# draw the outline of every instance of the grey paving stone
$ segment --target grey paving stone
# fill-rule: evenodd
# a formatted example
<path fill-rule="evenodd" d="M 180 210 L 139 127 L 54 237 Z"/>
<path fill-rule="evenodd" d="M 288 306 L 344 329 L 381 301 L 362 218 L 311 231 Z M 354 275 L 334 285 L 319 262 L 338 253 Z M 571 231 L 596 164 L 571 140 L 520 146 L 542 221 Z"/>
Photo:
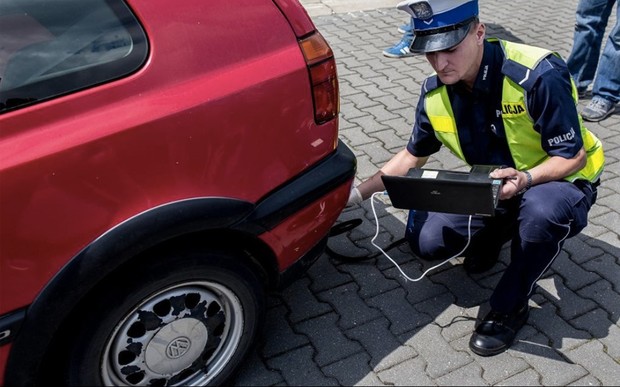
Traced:
<path fill-rule="evenodd" d="M 620 230 L 620 214 L 614 211 L 610 211 L 592 220 L 592 222 L 603 225 L 611 230 Z M 609 207 L 618 209 L 620 204 L 614 194 L 609 201 L 607 198 L 601 198 L 601 205 L 606 205 Z"/>
<path fill-rule="evenodd" d="M 378 375 L 379 379 L 386 385 L 401 386 L 428 386 L 433 384 L 433 380 L 427 376 L 426 371 L 425 373 L 426 364 L 421 357 L 417 357 L 406 361 L 384 371 L 379 372 Z"/>
<path fill-rule="evenodd" d="M 348 139 L 350 143 L 355 144 L 359 146 L 366 144 L 372 143 L 377 140 L 371 137 L 362 131 L 359 125 L 356 122 L 353 126 L 345 130 L 341 131 L 341 137 Z"/>
<path fill-rule="evenodd" d="M 284 382 L 284 379 L 281 374 L 277 371 L 269 369 L 259 357 L 257 353 L 253 352 L 244 362 L 235 379 L 233 384 L 237 386 L 269 386 Z"/>
<path fill-rule="evenodd" d="M 386 318 L 390 321 L 390 325 L 389 329 L 393 334 L 398 335 L 412 331 L 431 322 L 432 318 L 426 314 L 418 312 L 414 307 L 407 302 L 406 297 L 406 293 L 401 287 L 390 291 L 387 291 L 372 298 L 365 300 L 369 305 L 374 307 L 381 311 Z"/>
<path fill-rule="evenodd" d="M 381 383 L 368 364 L 369 356 L 365 353 L 359 353 L 322 368 L 324 374 L 338 380 L 339 384 L 343 386 L 349 386 L 358 385 L 362 386 L 367 385 L 381 385 Z"/>
<path fill-rule="evenodd" d="M 497 386 L 540 386 L 540 375 L 533 369 L 529 368 L 524 371 L 505 380 L 501 382 L 497 383 Z"/>
<path fill-rule="evenodd" d="M 358 125 L 359 129 L 369 136 L 370 138 L 374 140 L 369 146 L 359 145 L 361 146 L 357 146 L 363 150 L 367 150 L 371 147 L 376 148 L 374 152 L 385 153 L 390 153 L 381 144 L 377 144 L 377 138 L 376 133 L 382 131 L 390 130 L 391 129 L 387 126 L 379 123 L 379 121 L 373 115 L 369 114 L 362 117 L 355 118 L 351 118 L 350 121 Z M 369 112 L 368 111 L 371 107 L 361 109 L 365 112 Z"/>
<path fill-rule="evenodd" d="M 582 235 L 586 235 L 589 237 L 593 238 L 597 238 L 604 234 L 608 233 L 609 231 L 608 229 L 601 225 L 595 224 L 590 223 L 583 231 L 582 229 Z M 598 206 L 594 207 L 598 209 L 603 208 L 599 206 Z"/>
<path fill-rule="evenodd" d="M 588 330 L 575 328 L 574 325 L 563 319 L 557 313 L 557 308 L 550 303 L 542 307 L 531 311 L 527 324 L 536 326 L 540 332 L 544 334 L 546 338 L 549 338 L 550 342 L 554 349 L 559 351 L 564 352 L 582 345 L 586 343 L 594 337 Z M 590 311 L 585 315 L 591 315 Z"/>
<path fill-rule="evenodd" d="M 549 300 L 558 306 L 558 313 L 561 317 L 569 320 L 575 317 L 588 312 L 596 308 L 597 304 L 590 299 L 582 297 L 573 290 L 565 286 L 562 280 L 557 276 L 555 282 L 558 294 L 558 298 L 553 297 Z"/>
<path fill-rule="evenodd" d="M 384 242 L 382 247 L 388 256 L 386 256 L 379 252 L 377 254 L 376 265 L 384 274 L 388 278 L 399 282 L 403 286 L 408 283 L 417 284 L 420 282 L 408 282 L 405 275 L 411 278 L 420 276 L 422 273 L 422 262 L 412 254 L 406 243 L 399 246 L 394 247 L 390 250 L 386 250 L 390 245 L 400 239 L 401 235 L 392 239 Z M 400 221 L 397 214 L 391 216 L 395 223 Z"/>
<path fill-rule="evenodd" d="M 403 101 L 401 95 L 394 94 L 393 89 L 400 86 L 396 81 L 396 79 L 391 79 L 381 74 L 381 69 L 372 69 L 375 71 L 375 75 L 368 79 L 372 82 L 385 93 L 385 96 L 379 96 L 373 99 L 382 103 L 390 112 L 395 109 L 411 107 L 411 104 Z"/>
<path fill-rule="evenodd" d="M 397 94 L 403 96 L 399 93 L 395 93 L 391 88 L 397 85 L 396 81 L 409 79 L 411 77 L 407 73 L 392 66 L 389 66 L 384 69 L 379 69 L 377 72 L 384 76 L 393 84 L 385 89 L 389 90 L 393 94 Z M 405 92 L 405 88 L 400 88 L 401 92 Z M 403 100 L 407 100 L 404 97 Z M 410 101 L 414 101 L 412 98 Z M 407 105 L 408 108 L 411 105 Z M 413 97 L 413 93 L 411 96 Z"/>
<path fill-rule="evenodd" d="M 529 345 L 521 342 L 514 346 L 512 350 L 513 356 L 521 358 L 527 362 L 540 376 L 540 384 L 545 386 L 558 385 L 566 385 L 584 377 L 588 374 L 588 370 L 578 363 L 573 362 L 568 358 L 564 356 L 553 348 L 539 345 Z M 536 337 L 532 341 L 537 342 Z"/>
<path fill-rule="evenodd" d="M 492 357 L 484 357 L 473 354 L 469 348 L 469 343 L 470 335 L 453 341 L 449 343 L 454 349 L 458 351 L 470 353 L 474 362 L 465 367 L 473 367 L 474 363 L 482 370 L 481 375 L 484 382 L 478 383 L 481 385 L 496 385 L 502 381 L 521 373 L 531 367 L 525 361 L 511 355 L 512 351 L 505 352 Z M 478 377 L 474 377 L 475 382 L 479 380 Z M 459 385 L 457 383 L 452 385 Z"/>
<path fill-rule="evenodd" d="M 357 260 L 364 261 L 371 253 L 366 248 L 362 248 L 352 241 L 347 241 L 347 243 L 339 243 L 336 241 L 331 248 L 334 253 L 347 257 L 346 261 L 337 256 L 335 257 L 329 256 L 330 261 L 336 266 L 338 271 L 348 278 L 350 283 L 354 277 L 344 270 L 345 266 L 360 264 Z M 347 238 L 345 235 L 339 238 Z"/>
<path fill-rule="evenodd" d="M 334 310 L 332 308 L 328 303 L 320 302 L 309 288 L 310 284 L 310 281 L 308 277 L 304 277 L 292 284 L 283 291 L 282 296 L 283 301 L 288 305 L 290 312 L 288 316 L 289 320 L 294 323 L 325 314 Z"/>
<path fill-rule="evenodd" d="M 609 314 L 609 318 L 613 321 L 620 321 L 620 294 L 616 291 L 620 291 L 620 289 L 615 290 L 607 280 L 599 280 L 599 281 L 584 288 L 578 290 L 578 294 L 582 296 L 590 299 L 599 304 L 602 309 L 606 310 Z"/>
<path fill-rule="evenodd" d="M 560 276 L 563 282 L 568 288 L 579 289 L 600 279 L 600 275 L 588 271 L 584 269 L 583 265 L 577 263 L 572 261 L 572 253 L 567 250 L 566 246 L 553 264 L 551 269 L 555 274 Z M 580 242 L 579 246 L 584 246 L 584 244 Z"/>
<path fill-rule="evenodd" d="M 383 90 L 385 85 L 383 85 L 377 81 L 378 72 L 379 68 L 384 69 L 388 67 L 383 64 L 384 63 L 375 57 L 371 57 L 371 60 L 365 62 L 364 65 L 356 67 L 355 71 L 364 79 L 370 81 L 376 88 L 376 90 L 382 90 L 368 95 L 373 98 L 387 94 Z"/>
<path fill-rule="evenodd" d="M 342 119 L 349 121 L 351 120 L 369 115 L 369 113 L 363 111 L 357 108 L 353 102 L 343 101 L 341 105 L 341 115 Z"/>
<path fill-rule="evenodd" d="M 277 307 L 269 309 L 266 314 L 265 331 L 264 337 L 261 337 L 262 344 L 260 352 L 262 356 L 271 357 L 292 350 L 310 342 L 306 336 L 295 333 L 286 318 L 287 308 L 283 305 Z"/>
<path fill-rule="evenodd" d="M 378 141 L 382 143 L 384 148 L 389 149 L 394 149 L 399 148 L 403 145 L 399 137 L 394 130 L 390 129 L 386 129 L 388 130 L 384 130 L 374 133 L 373 132 L 373 137 Z"/>
<path fill-rule="evenodd" d="M 370 158 L 371 162 L 376 163 L 383 163 L 388 161 L 392 157 L 392 153 L 385 149 L 374 144 L 366 144 L 358 147 L 367 154 Z M 375 121 L 369 120 L 366 122 L 372 123 Z M 360 126 L 364 125 L 362 123 Z M 370 126 L 370 124 L 367 125 Z"/>
<path fill-rule="evenodd" d="M 513 345 L 506 351 L 512 353 L 513 351 L 522 352 L 528 352 L 528 348 L 532 346 L 539 346 L 547 348 L 553 348 L 553 340 L 540 331 L 537 326 L 529 323 L 529 320 L 519 331 L 516 336 Z M 538 308 L 531 308 L 533 309 L 530 314 L 536 313 Z"/>
<path fill-rule="evenodd" d="M 353 281 L 352 277 L 339 271 L 327 254 L 324 254 L 309 268 L 308 275 L 312 280 L 310 288 L 313 292 L 319 292 L 343 285 Z"/>
<path fill-rule="evenodd" d="M 442 337 L 449 343 L 465 336 L 470 337 L 476 326 L 476 315 L 471 316 L 469 310 L 449 303 L 440 313 L 430 315 L 434 318 L 433 325 L 437 325 L 441 330 Z M 420 309 L 420 305 L 416 305 L 416 309 Z"/>
<path fill-rule="evenodd" d="M 359 295 L 359 287 L 354 283 L 350 283 L 317 294 L 318 299 L 334 306 L 334 310 L 338 310 L 339 314 L 338 326 L 344 330 L 350 329 L 363 324 L 379 317 L 380 313 L 374 308 L 368 306 Z"/>
<path fill-rule="evenodd" d="M 618 321 L 616 321 L 615 324 L 609 325 L 609 330 L 608 334 L 603 336 L 598 339 L 604 346 L 604 350 L 606 354 L 607 354 L 620 364 L 620 346 L 617 344 L 620 343 L 620 326 Z"/>
<path fill-rule="evenodd" d="M 584 268 L 596 273 L 610 283 L 616 292 L 620 291 L 620 267 L 619 260 L 620 254 L 616 255 L 605 252 L 604 254 L 584 264 Z"/>
<path fill-rule="evenodd" d="M 341 109 L 339 118 L 341 123 L 345 117 L 343 116 L 347 110 L 347 104 L 357 107 L 354 100 L 356 96 L 361 95 L 365 95 L 364 93 L 356 88 L 346 81 L 341 81 L 339 84 L 339 91 L 341 98 Z M 343 130 L 343 127 L 340 127 L 339 130 Z"/>
<path fill-rule="evenodd" d="M 425 371 L 431 378 L 435 379 L 445 375 L 470 363 L 473 361 L 472 357 L 467 353 L 457 350 L 448 344 L 441 334 L 441 328 L 432 324 L 425 326 L 415 333 L 406 343 L 414 348 L 426 362 L 427 366 Z"/>
<path fill-rule="evenodd" d="M 398 116 L 391 112 L 383 105 L 374 106 L 364 109 L 373 116 L 380 122 L 391 120 L 398 118 Z M 375 96 L 377 97 L 382 97 L 388 95 L 387 93 L 384 92 L 380 95 Z M 371 90 L 371 88 L 367 88 L 366 90 L 362 89 L 367 92 Z"/>
<path fill-rule="evenodd" d="M 363 110 L 369 107 L 374 106 L 381 104 L 381 102 L 373 98 L 371 98 L 364 92 L 359 92 L 357 93 L 346 97 L 346 100 L 353 103 L 357 109 Z M 354 90 L 359 91 L 357 88 Z"/>
<path fill-rule="evenodd" d="M 336 379 L 326 376 L 319 368 L 312 359 L 314 352 L 311 346 L 304 346 L 277 357 L 268 360 L 267 362 L 270 367 L 280 372 L 285 380 L 286 385 L 297 386 L 335 386 L 339 385 Z"/>
<path fill-rule="evenodd" d="M 572 383 L 568 384 L 568 386 L 600 386 L 602 385 L 600 381 L 592 376 L 591 375 L 587 375 L 587 376 Z"/>
<path fill-rule="evenodd" d="M 346 331 L 345 335 L 361 344 L 370 357 L 369 363 L 374 372 L 380 372 L 402 362 L 417 356 L 417 352 L 409 346 L 402 344 L 389 330 L 389 321 L 384 318 L 380 318 Z"/>
<path fill-rule="evenodd" d="M 565 243 L 563 249 L 569 254 L 569 259 L 577 265 L 581 265 L 594 259 L 601 256 L 604 253 L 601 249 L 590 246 L 587 242 L 590 238 L 581 234 L 569 239 Z M 583 273 L 578 273 L 572 277 L 579 278 L 579 274 Z M 591 270 L 585 267 L 582 267 L 583 270 Z M 594 207 L 597 209 L 600 207 Z"/>
<path fill-rule="evenodd" d="M 351 72 L 351 74 L 345 78 L 343 78 L 338 82 L 345 82 L 358 92 L 363 92 L 365 91 L 361 88 L 372 85 L 372 82 L 362 77 L 356 69 L 361 66 L 359 62 L 351 58 L 343 58 L 342 61 L 343 65 L 347 67 Z"/>
<path fill-rule="evenodd" d="M 606 353 L 614 359 L 620 359 L 620 346 L 616 345 L 620 342 L 620 327 L 617 320 L 613 321 L 609 320 L 609 314 L 605 311 L 601 309 L 597 309 L 570 321 L 570 323 L 578 329 L 589 332 L 592 336 L 592 337 L 597 339 L 604 345 Z"/>
<path fill-rule="evenodd" d="M 617 358 L 615 359 L 609 356 L 605 351 L 603 345 L 598 341 L 594 340 L 586 344 L 567 353 L 566 356 L 573 362 L 588 370 L 591 375 L 602 382 L 603 385 L 612 386 L 617 385 L 620 378 L 620 365 Z"/>
<path fill-rule="evenodd" d="M 475 386 L 486 385 L 486 381 L 481 376 L 482 370 L 478 364 L 471 363 L 436 379 L 436 383 L 440 386 Z"/>
<path fill-rule="evenodd" d="M 339 269 L 346 273 L 350 274 L 354 278 L 360 289 L 359 294 L 364 300 L 384 293 L 398 287 L 398 282 L 392 280 L 388 280 L 378 268 L 374 264 L 365 262 L 364 263 L 352 264 L 344 264 L 338 267 Z"/>
<path fill-rule="evenodd" d="M 420 279 L 422 275 L 429 267 L 423 266 L 419 260 L 400 262 L 397 254 L 392 254 L 393 259 L 400 264 L 402 271 L 409 277 L 418 281 L 413 282 L 405 279 L 398 269 L 394 268 L 392 263 L 389 270 L 384 271 L 386 277 L 397 279 L 402 285 L 407 292 L 407 300 L 419 310 L 433 316 L 440 311 L 443 306 L 454 302 L 455 298 L 444 285 L 435 283 L 430 279 L 428 274 Z M 404 260 L 408 257 L 407 252 L 403 256 Z M 426 305 L 431 303 L 430 307 Z"/>
<path fill-rule="evenodd" d="M 610 254 L 617 263 L 620 259 L 620 236 L 618 233 L 619 231 L 607 229 L 607 232 L 596 237 L 596 239 L 590 239 L 588 243 L 593 246 L 598 247 L 602 249 L 606 252 Z"/>
<path fill-rule="evenodd" d="M 316 354 L 313 359 L 316 364 L 321 367 L 347 357 L 362 350 L 362 348 L 357 342 L 349 340 L 337 326 L 337 322 L 339 318 L 338 314 L 332 313 L 331 314 L 304 321 L 296 325 L 296 329 L 306 335 L 316 350 Z"/>
<path fill-rule="evenodd" d="M 433 282 L 437 284 L 441 284 L 447 288 L 455 297 L 455 304 L 459 306 L 470 307 L 482 304 L 487 302 L 491 294 L 491 290 L 483 286 L 472 277 L 467 275 L 460 265 L 445 271 L 434 274 L 430 277 Z"/>

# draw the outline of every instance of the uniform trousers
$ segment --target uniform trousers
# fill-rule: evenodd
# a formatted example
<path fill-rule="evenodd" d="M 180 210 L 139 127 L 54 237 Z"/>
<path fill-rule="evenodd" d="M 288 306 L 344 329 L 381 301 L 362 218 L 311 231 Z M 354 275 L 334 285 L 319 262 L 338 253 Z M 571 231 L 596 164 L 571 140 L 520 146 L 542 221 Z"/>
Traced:
<path fill-rule="evenodd" d="M 471 216 L 470 235 L 468 233 L 469 215 L 452 214 L 411 210 L 409 215 L 405 235 L 414 254 L 425 260 L 446 259 L 460 252 L 471 238 L 469 246 L 463 254 L 467 259 L 475 259 L 479 257 L 496 257 L 505 243 L 511 241 L 509 264 L 495 288 L 490 300 L 491 309 L 503 313 L 512 313 L 525 305 L 535 290 L 536 283 L 549 268 L 560 252 L 565 240 L 578 234 L 587 224 L 588 212 L 596 200 L 598 182 L 593 184 L 579 179 L 574 183 L 563 181 L 554 181 L 533 186 L 523 194 L 507 200 L 500 201 L 494 217 Z"/>

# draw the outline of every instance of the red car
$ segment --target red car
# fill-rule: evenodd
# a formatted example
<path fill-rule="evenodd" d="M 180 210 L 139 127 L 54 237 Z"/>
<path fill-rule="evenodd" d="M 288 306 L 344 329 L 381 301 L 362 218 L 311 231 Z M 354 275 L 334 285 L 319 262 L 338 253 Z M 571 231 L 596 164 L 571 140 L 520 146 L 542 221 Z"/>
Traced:
<path fill-rule="evenodd" d="M 322 254 L 328 233 L 346 203 L 356 167 L 354 154 L 338 139 L 338 83 L 333 53 L 297 0 L 57 0 L 1 0 L 0 5 L 0 384 L 125 385 L 213 385 L 227 382 L 250 349 L 261 328 L 266 292 L 286 286 Z"/>

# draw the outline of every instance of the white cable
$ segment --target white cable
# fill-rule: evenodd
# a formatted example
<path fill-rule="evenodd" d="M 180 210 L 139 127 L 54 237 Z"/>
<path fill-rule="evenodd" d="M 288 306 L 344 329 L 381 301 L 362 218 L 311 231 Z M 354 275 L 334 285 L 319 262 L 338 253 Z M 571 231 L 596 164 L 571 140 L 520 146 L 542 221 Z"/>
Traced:
<path fill-rule="evenodd" d="M 374 236 L 371 241 L 371 244 L 374 246 L 386 256 L 397 268 L 404 277 L 409 281 L 416 282 L 422 279 L 430 271 L 443 265 L 449 261 L 459 256 L 466 250 L 470 243 L 471 237 L 471 227 L 472 215 L 469 216 L 468 227 L 468 237 L 467 242 L 465 246 L 460 252 L 455 255 L 436 265 L 426 270 L 419 278 L 413 279 L 406 275 L 398 264 L 379 246 L 373 241 L 378 237 L 379 231 L 379 223 L 377 214 L 374 206 L 375 196 L 386 193 L 384 192 L 377 192 L 372 195 L 371 200 L 371 205 L 375 221 L 376 227 L 376 232 Z"/>

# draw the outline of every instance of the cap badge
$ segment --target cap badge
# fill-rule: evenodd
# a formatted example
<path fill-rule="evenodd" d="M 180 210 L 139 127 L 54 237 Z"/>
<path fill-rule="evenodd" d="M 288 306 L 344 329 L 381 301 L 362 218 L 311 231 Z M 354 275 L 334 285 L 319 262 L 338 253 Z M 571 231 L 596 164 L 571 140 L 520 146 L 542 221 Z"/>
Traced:
<path fill-rule="evenodd" d="M 409 5 L 415 17 L 422 20 L 426 20 L 432 18 L 434 14 L 432 9 L 428 1 L 421 1 Z"/>

